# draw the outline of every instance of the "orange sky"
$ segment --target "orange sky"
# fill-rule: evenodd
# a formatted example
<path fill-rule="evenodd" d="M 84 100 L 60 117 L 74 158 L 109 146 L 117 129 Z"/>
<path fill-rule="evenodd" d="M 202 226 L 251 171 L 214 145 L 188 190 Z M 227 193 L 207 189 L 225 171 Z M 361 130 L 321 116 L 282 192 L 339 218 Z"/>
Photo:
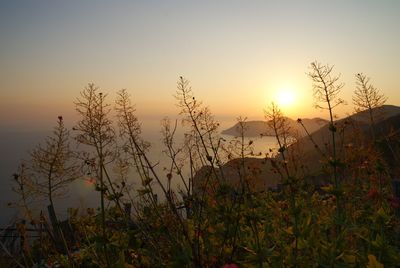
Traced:
<path fill-rule="evenodd" d="M 352 111 L 351 96 L 355 88 L 354 74 L 362 72 L 371 77 L 373 83 L 389 98 L 387 103 L 400 105 L 400 67 L 400 36 L 397 29 L 400 24 L 400 1 L 361 1 L 314 1 L 309 1 L 225 1 L 144 1 L 140 2 L 110 1 L 1 1 L 0 9 L 0 129 L 16 129 L 41 128 L 53 123 L 59 114 L 63 114 L 67 121 L 75 121 L 73 102 L 87 82 L 94 82 L 112 96 L 120 88 L 127 88 L 133 96 L 140 116 L 160 118 L 164 115 L 177 113 L 173 96 L 177 79 L 181 74 L 190 80 L 196 96 L 209 106 L 216 115 L 233 119 L 240 115 L 246 116 L 250 119 L 262 119 L 265 106 L 276 99 L 277 91 L 283 88 L 290 88 L 295 92 L 296 98 L 292 106 L 282 107 L 287 115 L 294 118 L 324 116 L 323 112 L 313 109 L 311 81 L 306 76 L 309 64 L 315 60 L 335 65 L 335 71 L 342 74 L 342 80 L 345 84 L 341 97 L 350 104 L 342 107 L 335 112 L 340 116 Z"/>

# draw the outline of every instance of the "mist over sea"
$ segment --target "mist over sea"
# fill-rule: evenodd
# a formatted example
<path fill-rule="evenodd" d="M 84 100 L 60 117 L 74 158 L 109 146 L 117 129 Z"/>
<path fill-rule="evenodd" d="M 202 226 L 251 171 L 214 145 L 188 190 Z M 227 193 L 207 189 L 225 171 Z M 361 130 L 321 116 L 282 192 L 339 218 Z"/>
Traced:
<path fill-rule="evenodd" d="M 0 227 L 4 227 L 13 220 L 17 218 L 17 209 L 8 206 L 8 203 L 17 201 L 18 197 L 11 189 L 17 185 L 13 181 L 13 176 L 22 160 L 30 160 L 29 151 L 40 143 L 44 143 L 46 136 L 51 135 L 52 125 L 46 129 L 40 130 L 21 131 L 15 130 L 1 130 L 0 133 L 0 206 L 1 210 L 0 221 Z M 57 212 L 62 219 L 67 213 L 67 208 L 72 207 L 84 210 L 89 207 L 97 207 L 99 203 L 99 194 L 95 191 L 93 185 L 84 180 L 78 180 L 71 184 L 69 192 L 66 197 L 56 199 L 55 204 Z M 163 152 L 164 148 L 162 143 L 161 128 L 160 120 L 147 120 L 142 122 L 142 137 L 152 145 L 149 154 L 150 158 L 154 164 L 157 163 L 157 170 L 162 173 L 161 177 L 164 178 L 167 172 L 163 169 L 168 167 L 169 163 L 168 159 Z M 271 148 L 276 148 L 276 143 L 275 138 L 271 137 L 258 138 L 245 138 L 245 143 L 253 141 L 252 146 L 255 154 L 261 153 L 262 157 Z M 220 125 L 219 132 L 232 126 L 236 123 L 234 119 L 219 121 Z M 184 129 L 178 123 L 178 127 L 176 135 L 176 144 L 179 145 L 182 141 Z M 38 213 L 41 209 L 48 213 L 45 207 L 46 203 L 32 205 Z M 134 186 L 140 187 L 140 183 L 133 173 L 131 179 Z M 235 137 L 224 135 L 220 136 L 228 142 Z M 74 131 L 70 131 L 71 137 L 75 135 Z M 177 182 L 173 183 L 173 187 L 178 187 Z M 71 147 L 74 148 L 75 144 L 71 141 Z"/>

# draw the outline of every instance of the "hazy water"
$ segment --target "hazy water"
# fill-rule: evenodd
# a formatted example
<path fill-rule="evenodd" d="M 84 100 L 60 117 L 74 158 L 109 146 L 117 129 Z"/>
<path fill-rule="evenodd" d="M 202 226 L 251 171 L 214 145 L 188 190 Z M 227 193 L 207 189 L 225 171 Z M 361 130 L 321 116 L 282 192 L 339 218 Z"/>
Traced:
<path fill-rule="evenodd" d="M 15 209 L 10 209 L 7 204 L 10 202 L 15 201 L 17 197 L 12 190 L 13 184 L 12 174 L 16 172 L 19 164 L 22 159 L 28 159 L 29 156 L 28 151 L 32 149 L 37 143 L 45 138 L 50 132 L 40 131 L 6 131 L 2 130 L 0 133 L 0 203 L 1 214 L 0 219 L 0 227 L 4 226 L 12 217 L 15 213 Z"/>
<path fill-rule="evenodd" d="M 270 148 L 271 149 L 275 151 L 277 151 L 276 150 L 278 146 L 275 137 L 266 136 L 262 137 L 250 137 L 252 138 L 245 137 L 244 140 L 244 144 L 250 144 L 251 149 L 247 149 L 252 151 L 255 155 L 249 155 L 249 157 L 265 157 L 267 153 L 269 153 Z M 240 138 L 228 135 L 225 135 L 221 134 L 221 137 L 225 139 L 228 142 L 236 140 L 240 140 Z"/>
<path fill-rule="evenodd" d="M 1 210 L 0 223 L 0 227 L 5 226 L 16 214 L 16 209 L 7 207 L 7 203 L 11 202 L 16 200 L 17 196 L 11 189 L 14 185 L 13 183 L 12 174 L 16 172 L 18 166 L 22 159 L 29 160 L 29 155 L 28 151 L 32 149 L 39 143 L 44 141 L 45 137 L 51 133 L 51 126 L 48 131 L 0 131 L 0 206 Z M 57 211 L 60 216 L 66 215 L 66 211 L 68 207 L 77 207 L 81 208 L 92 207 L 96 207 L 99 202 L 99 196 L 98 192 L 94 191 L 93 186 L 82 180 L 78 180 L 71 185 L 70 191 L 67 197 L 61 199 L 57 199 L 55 203 Z M 161 141 L 160 124 L 160 120 L 149 120 L 142 123 L 143 137 L 152 144 L 149 156 L 153 163 L 158 163 L 157 169 L 160 173 L 163 179 L 167 172 L 163 169 L 169 167 L 169 162 L 163 152 L 164 148 Z M 246 138 L 245 142 L 253 141 L 254 154 L 261 152 L 262 156 L 271 148 L 276 148 L 276 143 L 274 137 L 265 137 L 261 138 Z M 221 131 L 235 124 L 234 120 L 221 121 Z M 183 135 L 183 130 L 179 128 L 176 136 L 178 145 Z M 220 135 L 228 142 L 235 138 L 234 137 L 226 135 Z M 136 186 L 140 186 L 139 181 L 133 181 Z"/>

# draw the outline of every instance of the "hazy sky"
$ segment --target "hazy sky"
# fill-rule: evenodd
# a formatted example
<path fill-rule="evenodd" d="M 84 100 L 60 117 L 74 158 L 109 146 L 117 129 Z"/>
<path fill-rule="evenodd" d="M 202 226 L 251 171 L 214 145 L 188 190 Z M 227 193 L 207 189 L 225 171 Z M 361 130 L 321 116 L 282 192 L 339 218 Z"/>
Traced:
<path fill-rule="evenodd" d="M 277 91 L 285 87 L 292 88 L 296 94 L 295 104 L 285 109 L 288 116 L 322 116 L 322 112 L 313 110 L 311 83 L 306 75 L 310 62 L 315 60 L 336 65 L 334 70 L 341 73 L 344 85 L 342 97 L 351 104 L 351 95 L 355 87 L 354 76 L 357 72 L 363 72 L 372 78 L 372 82 L 389 98 L 388 103 L 400 105 L 400 1 L 366 0 L 352 1 L 348 0 L 338 1 L 266 1 L 187 1 L 34 1 L 2 0 L 0 7 L 0 129 L 20 129 L 43 126 L 55 120 L 57 115 L 62 114 L 68 119 L 74 120 L 75 114 L 73 103 L 79 92 L 88 82 L 93 82 L 112 95 L 117 89 L 126 88 L 133 94 L 139 115 L 158 115 L 176 113 L 174 94 L 177 78 L 181 75 L 190 80 L 196 96 L 207 104 L 215 114 L 230 116 L 247 115 L 250 119 L 262 118 L 264 107 L 274 99 Z M 351 105 L 337 111 L 339 115 L 351 110 Z"/>

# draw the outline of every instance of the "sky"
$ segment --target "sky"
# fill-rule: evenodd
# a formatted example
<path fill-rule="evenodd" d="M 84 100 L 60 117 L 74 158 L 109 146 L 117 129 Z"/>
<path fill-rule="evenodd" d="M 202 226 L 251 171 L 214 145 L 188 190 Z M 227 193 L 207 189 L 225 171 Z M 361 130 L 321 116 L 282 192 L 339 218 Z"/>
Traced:
<path fill-rule="evenodd" d="M 183 76 L 190 81 L 196 97 L 204 102 L 214 114 L 223 118 L 234 118 L 241 115 L 253 119 L 263 119 L 263 110 L 273 101 L 277 101 L 277 94 L 285 89 L 293 92 L 293 103 L 281 108 L 285 114 L 291 117 L 325 117 L 324 112 L 314 109 L 311 82 L 307 75 L 310 63 L 316 60 L 324 64 L 334 65 L 334 72 L 341 75 L 341 82 L 345 83 L 340 96 L 349 103 L 335 111 L 339 118 L 352 111 L 351 97 L 355 87 L 355 74 L 361 72 L 371 77 L 371 82 L 387 96 L 389 104 L 400 105 L 400 15 L 400 1 L 376 0 L 301 1 L 297 0 L 263 1 L 237 1 L 233 0 L 205 1 L 99 1 L 43 1 L 1 0 L 0 5 L 0 128 L 4 130 L 17 130 L 40 129 L 54 124 L 58 115 L 63 115 L 67 123 L 77 121 L 73 103 L 87 83 L 92 82 L 108 93 L 111 102 L 117 90 L 125 88 L 131 93 L 139 115 L 142 119 L 159 117 L 178 113 L 174 97 L 178 77 Z"/>

